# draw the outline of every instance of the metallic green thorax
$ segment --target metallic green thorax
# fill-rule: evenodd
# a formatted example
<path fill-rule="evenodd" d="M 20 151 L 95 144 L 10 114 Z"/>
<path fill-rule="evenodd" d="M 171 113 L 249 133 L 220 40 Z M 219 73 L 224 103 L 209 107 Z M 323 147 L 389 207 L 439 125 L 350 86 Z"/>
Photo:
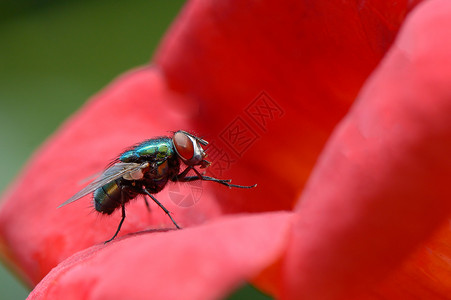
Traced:
<path fill-rule="evenodd" d="M 173 156 L 175 153 L 172 140 L 173 139 L 166 137 L 159 138 L 148 140 L 123 153 L 119 158 L 120 161 L 128 163 L 129 162 L 139 162 L 144 159 L 147 160 L 151 159 L 156 162 L 160 161 L 164 161 L 168 158 Z"/>

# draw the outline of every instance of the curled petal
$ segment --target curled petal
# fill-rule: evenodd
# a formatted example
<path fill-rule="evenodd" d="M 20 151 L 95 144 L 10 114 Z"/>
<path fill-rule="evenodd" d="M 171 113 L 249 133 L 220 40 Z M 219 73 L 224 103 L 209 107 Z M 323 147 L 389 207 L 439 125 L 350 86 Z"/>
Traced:
<path fill-rule="evenodd" d="M 286 246 L 288 231 L 292 214 L 281 212 L 263 214 L 236 216 L 222 219 L 215 222 L 179 231 L 160 233 L 146 233 L 133 235 L 113 242 L 107 246 L 94 246 L 71 257 L 56 267 L 40 282 L 27 299 L 150 299 L 205 299 L 222 299 L 246 281 L 250 280 L 278 257 Z"/>
<path fill-rule="evenodd" d="M 446 221 L 451 210 L 451 190 L 449 186 L 451 174 L 451 124 L 448 119 L 451 114 L 451 86 L 448 81 L 451 76 L 451 4 L 447 1 L 427 1 L 418 7 L 407 20 L 395 44 L 362 91 L 358 101 L 349 114 L 338 127 L 319 161 L 298 207 L 298 215 L 285 265 L 285 295 L 287 299 L 349 299 L 351 295 L 376 288 L 378 283 L 399 266 L 404 259 Z"/>

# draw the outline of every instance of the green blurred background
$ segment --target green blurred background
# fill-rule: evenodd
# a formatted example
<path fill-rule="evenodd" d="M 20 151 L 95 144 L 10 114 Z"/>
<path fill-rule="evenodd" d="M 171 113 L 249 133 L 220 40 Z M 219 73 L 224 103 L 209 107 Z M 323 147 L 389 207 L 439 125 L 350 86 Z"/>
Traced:
<path fill-rule="evenodd" d="M 35 149 L 69 116 L 91 96 L 100 90 L 118 75 L 134 67 L 145 64 L 149 61 L 162 36 L 183 5 L 184 1 L 149 1 L 140 0 L 122 1 L 100 0 L 66 0 L 44 1 L 18 0 L 0 1 L 0 188 L 2 192 L 18 173 Z M 0 270 L 0 299 L 24 299 L 30 292 L 1 265 Z"/>
<path fill-rule="evenodd" d="M 149 61 L 161 38 L 185 2 L 181 0 L 161 1 L 140 0 L 122 1 L 100 0 L 60 0 L 56 1 L 44 0 L 18 0 L 0 1 L 0 191 L 4 191 L 39 145 L 69 116 L 79 108 L 91 96 L 100 90 L 113 79 L 127 70 L 145 64 Z M 0 299 L 25 299 L 30 292 L 0 264 Z M 256 290 L 251 286 L 247 285 L 227 298 L 231 300 L 246 299 L 271 299 Z"/>

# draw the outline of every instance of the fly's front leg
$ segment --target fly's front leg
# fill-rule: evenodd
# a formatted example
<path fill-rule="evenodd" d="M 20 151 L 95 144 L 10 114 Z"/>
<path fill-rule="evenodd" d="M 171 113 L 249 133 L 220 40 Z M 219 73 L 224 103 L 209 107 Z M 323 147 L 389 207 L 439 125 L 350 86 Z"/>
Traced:
<path fill-rule="evenodd" d="M 195 169 L 191 166 L 188 166 L 184 171 L 173 178 L 171 180 L 175 182 L 179 181 L 186 182 L 182 179 L 187 178 L 186 176 L 191 169 Z"/>
<path fill-rule="evenodd" d="M 216 182 L 220 184 L 224 185 L 230 188 L 234 187 L 237 188 L 247 188 L 245 189 L 253 188 L 257 186 L 257 184 L 255 184 L 251 186 L 245 186 L 233 184 L 230 183 L 232 179 L 218 179 L 213 177 L 202 175 L 198 170 L 193 167 L 189 166 L 181 173 L 172 180 L 174 181 L 187 182 L 199 180 L 210 181 Z M 196 173 L 196 176 L 186 176 L 191 169 Z"/>

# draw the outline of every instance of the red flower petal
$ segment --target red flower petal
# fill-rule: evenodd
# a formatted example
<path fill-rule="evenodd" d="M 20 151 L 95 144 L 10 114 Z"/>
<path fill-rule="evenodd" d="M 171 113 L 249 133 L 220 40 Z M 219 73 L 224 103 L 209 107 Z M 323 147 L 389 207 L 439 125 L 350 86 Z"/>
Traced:
<path fill-rule="evenodd" d="M 442 227 L 428 242 L 423 244 L 403 265 L 386 279 L 381 285 L 374 288 L 369 299 L 398 299 L 405 298 L 408 294 L 410 298 L 423 299 L 447 299 L 451 293 L 451 272 L 450 263 L 451 252 L 450 248 L 451 242 L 451 234 L 448 220 Z"/>
<path fill-rule="evenodd" d="M 451 190 L 449 186 L 451 174 L 451 125 L 449 117 L 451 113 L 451 86 L 448 81 L 451 76 L 451 35 L 451 4 L 447 1 L 429 1 L 416 10 L 406 24 L 394 46 L 361 94 L 359 101 L 336 131 L 321 158 L 298 207 L 298 216 L 292 242 L 285 264 L 286 299 L 349 299 L 350 294 L 373 287 L 399 265 L 417 246 L 428 238 L 449 216 L 451 209 Z"/>
<path fill-rule="evenodd" d="M 268 213 L 265 214 L 238 216 L 193 228 L 172 232 L 133 235 L 113 242 L 107 246 L 94 246 L 71 257 L 59 265 L 37 286 L 28 299 L 150 299 L 221 299 L 247 280 L 251 279 L 266 266 L 280 256 L 286 245 L 291 214 L 287 213 Z"/>
<path fill-rule="evenodd" d="M 257 195 L 258 203 L 250 202 L 231 194 L 221 193 L 218 197 L 224 209 L 232 212 L 238 210 L 253 211 L 291 209 L 311 171 L 319 153 L 333 128 L 346 112 L 366 78 L 376 65 L 391 43 L 406 12 L 408 1 L 399 1 L 383 4 L 379 1 L 367 1 L 363 4 L 347 1 L 255 1 L 251 2 L 227 1 L 191 1 L 178 18 L 157 54 L 156 63 L 161 66 L 171 88 L 187 95 L 202 99 L 198 125 L 202 132 L 213 137 L 218 146 L 232 157 L 235 162 L 225 174 L 239 183 L 256 177 L 259 188 L 252 192 Z M 258 137 L 246 150 L 227 139 L 227 133 L 232 135 L 238 131 L 244 132 L 244 138 Z M 272 100 L 267 107 L 258 97 L 263 90 Z M 217 135 L 225 132 L 226 138 Z M 263 118 L 259 113 L 268 115 Z"/>

